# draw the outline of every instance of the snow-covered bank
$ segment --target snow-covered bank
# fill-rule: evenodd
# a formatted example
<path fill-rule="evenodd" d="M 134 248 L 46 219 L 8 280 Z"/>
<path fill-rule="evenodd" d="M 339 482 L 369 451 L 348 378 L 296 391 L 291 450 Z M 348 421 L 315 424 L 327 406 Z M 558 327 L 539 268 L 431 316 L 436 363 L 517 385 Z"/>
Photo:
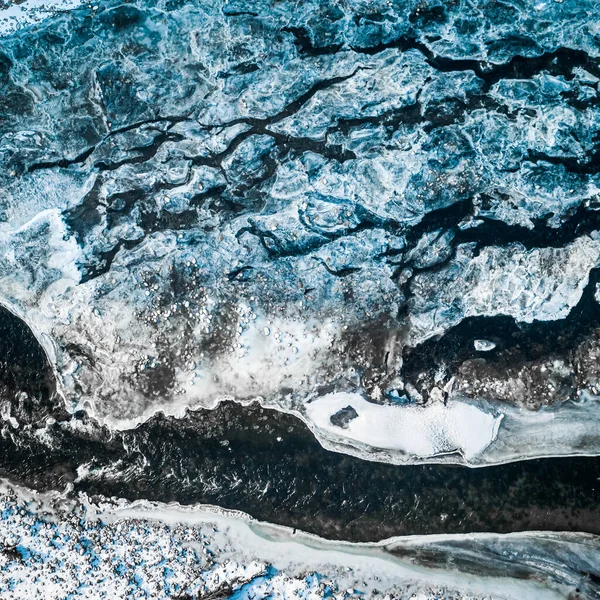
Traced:
<path fill-rule="evenodd" d="M 42 496 L 4 484 L 1 499 L 0 539 L 4 545 L 0 556 L 0 594 L 6 599 L 45 598 L 56 600 L 64 598 L 162 598 L 218 596 L 241 598 L 295 598 L 452 599 L 565 599 L 579 588 L 582 598 L 591 598 L 598 591 L 592 581 L 600 560 L 600 548 L 596 537 L 579 534 L 527 533 L 501 536 L 493 534 L 397 538 L 374 544 L 353 544 L 328 541 L 283 527 L 256 522 L 245 515 L 204 506 L 187 507 L 143 502 L 105 501 L 94 503 L 84 497 L 74 500 L 54 494 Z M 436 556 L 437 564 L 427 564 L 426 556 Z M 519 564 L 511 563 L 510 556 L 519 555 Z M 453 568 L 445 562 L 452 555 Z"/>

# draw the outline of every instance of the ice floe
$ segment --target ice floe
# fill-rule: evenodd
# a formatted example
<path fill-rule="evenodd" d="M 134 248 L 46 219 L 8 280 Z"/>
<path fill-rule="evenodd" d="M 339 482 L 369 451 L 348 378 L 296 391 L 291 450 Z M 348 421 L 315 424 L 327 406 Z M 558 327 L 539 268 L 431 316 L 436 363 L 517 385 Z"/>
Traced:
<path fill-rule="evenodd" d="M 393 450 L 420 458 L 431 457 L 442 454 L 459 453 L 468 461 L 480 456 L 497 437 L 502 415 L 496 416 L 469 404 L 453 401 L 446 405 L 436 402 L 423 406 L 378 405 L 367 401 L 357 394 L 339 393 L 322 396 L 306 405 L 307 416 L 316 428 L 342 438 L 347 443 L 357 442 L 377 450 Z M 342 429 L 332 422 L 332 416 L 350 406 L 356 414 Z"/>

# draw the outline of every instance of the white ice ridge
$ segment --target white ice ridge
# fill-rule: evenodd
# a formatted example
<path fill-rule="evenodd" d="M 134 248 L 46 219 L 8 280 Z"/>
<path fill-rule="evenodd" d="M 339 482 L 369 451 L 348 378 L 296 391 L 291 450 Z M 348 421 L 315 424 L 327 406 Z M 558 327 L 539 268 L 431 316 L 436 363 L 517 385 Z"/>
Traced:
<path fill-rule="evenodd" d="M 497 437 L 502 415 L 496 416 L 464 402 L 453 401 L 445 405 L 440 402 L 433 402 L 424 406 L 379 405 L 366 401 L 361 395 L 354 393 L 333 393 L 325 395 L 306 405 L 306 412 L 309 419 L 319 430 L 333 434 L 349 442 L 359 442 L 375 449 L 398 451 L 420 458 L 458 452 L 468 461 L 480 456 Z M 332 423 L 331 417 L 349 407 L 357 414 L 343 428 Z"/>
<path fill-rule="evenodd" d="M 564 319 L 579 301 L 588 282 L 590 270 L 597 266 L 600 259 L 600 239 L 595 231 L 592 236 L 582 236 L 564 247 L 527 249 L 520 244 L 486 247 L 474 258 L 472 244 L 458 246 L 456 257 L 442 270 L 417 274 L 414 279 L 410 315 L 411 330 L 410 338 L 415 345 L 426 339 L 442 334 L 466 317 L 506 315 L 524 323 Z"/>
<path fill-rule="evenodd" d="M 146 502 L 104 501 L 93 503 L 84 496 L 69 499 L 58 494 L 41 495 L 5 484 L 0 492 L 0 535 L 5 549 L 0 555 L 0 596 L 4 600 L 104 598 L 150 598 L 160 600 L 186 595 L 194 597 L 232 597 L 245 600 L 264 598 L 317 600 L 321 598 L 374 600 L 443 599 L 482 600 L 564 600 L 578 586 L 586 586 L 585 573 L 595 572 L 600 556 L 596 537 L 583 534 L 527 533 L 506 535 L 488 534 L 421 536 L 388 539 L 378 543 L 356 543 L 329 541 L 288 528 L 258 522 L 243 514 L 200 505 L 187 507 Z M 432 551 L 442 557 L 439 568 L 419 564 L 418 555 Z M 505 555 L 521 555 L 520 576 L 515 577 Z M 447 568 L 443 556 L 454 556 L 454 568 Z M 557 551 L 564 559 L 563 564 L 556 565 Z"/>

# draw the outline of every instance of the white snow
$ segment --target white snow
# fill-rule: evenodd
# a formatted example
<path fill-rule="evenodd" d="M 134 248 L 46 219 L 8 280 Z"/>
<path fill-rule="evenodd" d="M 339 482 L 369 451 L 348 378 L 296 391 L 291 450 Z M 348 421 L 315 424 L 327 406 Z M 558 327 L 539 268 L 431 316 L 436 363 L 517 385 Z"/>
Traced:
<path fill-rule="evenodd" d="M 319 429 L 339 436 L 350 442 L 358 442 L 372 448 L 399 451 L 422 458 L 458 451 L 467 460 L 477 457 L 496 439 L 502 416 L 495 416 L 467 403 L 454 401 L 445 405 L 439 402 L 433 402 L 424 406 L 379 405 L 368 402 L 358 394 L 346 393 L 332 393 L 324 396 L 306 405 L 306 413 L 311 422 Z M 344 428 L 331 424 L 330 417 L 350 405 L 358 415 Z"/>

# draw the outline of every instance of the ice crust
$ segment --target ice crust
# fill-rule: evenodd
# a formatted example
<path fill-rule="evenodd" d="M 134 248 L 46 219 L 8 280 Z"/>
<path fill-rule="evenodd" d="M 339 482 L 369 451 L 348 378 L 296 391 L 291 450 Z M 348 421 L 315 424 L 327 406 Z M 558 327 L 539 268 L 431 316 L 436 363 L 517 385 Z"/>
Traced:
<path fill-rule="evenodd" d="M 452 383 L 459 376 L 470 385 L 481 381 L 447 355 L 425 378 L 404 368 L 414 350 L 471 320 L 510 317 L 519 327 L 554 321 L 566 329 L 594 280 L 600 253 L 598 205 L 599 46 L 594 2 L 460 3 L 423 8 L 420 2 L 360 4 L 257 2 L 249 9 L 234 2 L 178 3 L 168 0 L 123 3 L 112 1 L 75 9 L 6 34 L 0 41 L 0 187 L 0 302 L 29 324 L 51 358 L 67 410 L 84 410 L 112 428 L 131 428 L 158 411 L 179 415 L 189 406 L 213 406 L 223 398 L 260 401 L 298 415 L 330 439 L 351 434 L 356 424 L 340 432 L 311 419 L 327 392 L 359 394 L 368 413 L 419 415 L 420 431 L 436 429 L 439 443 L 415 433 L 401 443 L 391 432 L 369 436 L 375 450 L 391 451 L 401 463 L 457 449 L 456 462 L 479 463 L 499 444 L 511 456 L 544 456 L 553 450 L 541 437 L 523 447 L 512 446 L 500 414 L 511 412 L 522 425 L 536 420 L 519 409 L 553 403 L 539 412 L 539 424 L 562 406 L 567 420 L 580 414 L 569 402 L 580 395 L 595 399 L 599 377 L 590 361 L 582 372 L 570 348 L 546 348 L 540 358 L 566 367 L 536 371 L 541 387 L 557 390 L 552 398 L 509 384 L 516 409 L 503 407 L 505 384 L 496 373 L 530 369 L 530 361 L 519 356 L 499 365 L 484 393 L 458 394 Z M 561 453 L 597 453 L 600 443 L 597 432 L 581 447 L 561 439 Z M 480 441 L 472 439 L 468 415 L 485 415 L 492 404 Z M 597 347 L 595 321 L 585 342 Z M 553 378 L 559 369 L 569 381 L 558 386 Z M 488 361 L 505 347 L 496 341 Z"/>

